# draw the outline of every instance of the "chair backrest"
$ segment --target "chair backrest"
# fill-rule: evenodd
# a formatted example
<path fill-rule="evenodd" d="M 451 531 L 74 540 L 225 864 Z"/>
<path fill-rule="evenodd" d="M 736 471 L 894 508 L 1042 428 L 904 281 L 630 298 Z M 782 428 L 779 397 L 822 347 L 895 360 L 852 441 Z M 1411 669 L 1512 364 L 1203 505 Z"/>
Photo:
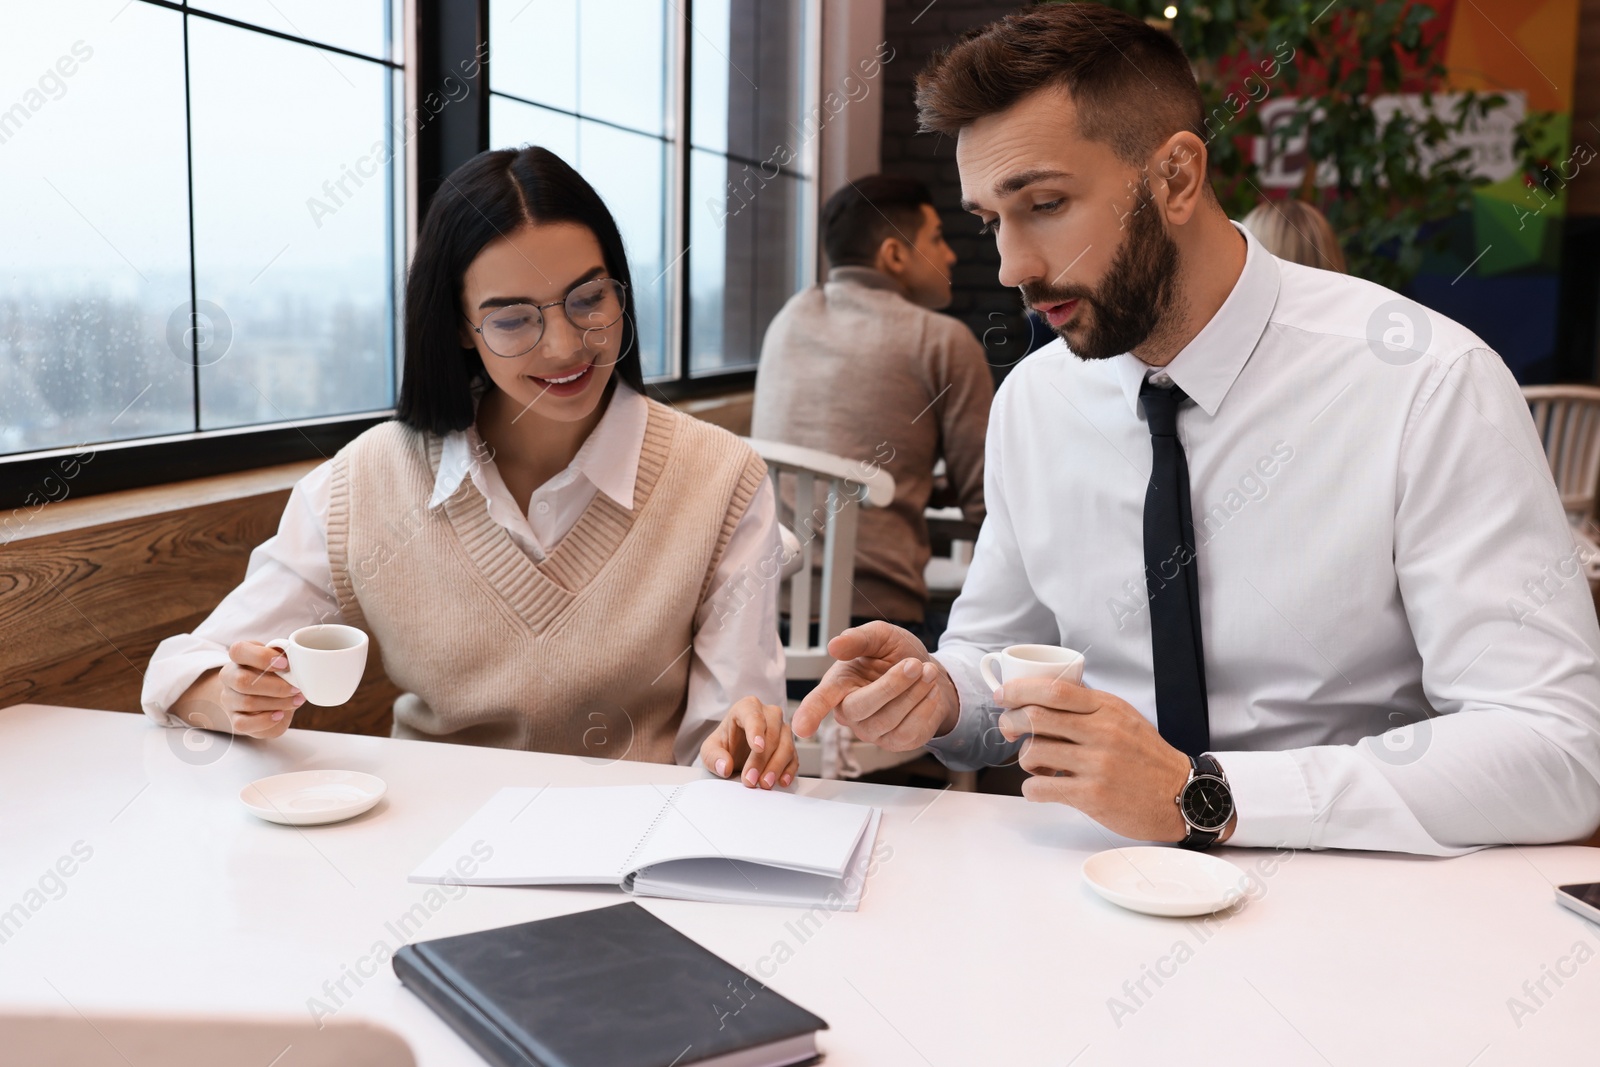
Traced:
<path fill-rule="evenodd" d="M 1565 509 L 1571 518 L 1579 521 L 1589 518 L 1595 510 L 1597 492 L 1600 488 L 1600 388 L 1579 385 L 1525 386 L 1523 391 L 1548 460 Z"/>
<path fill-rule="evenodd" d="M 853 579 L 858 507 L 885 507 L 894 499 L 894 478 L 876 465 L 794 445 L 754 438 L 747 440 L 767 464 L 777 499 L 781 500 L 779 477 L 789 475 L 795 485 L 791 530 L 799 545 L 799 565 L 782 579 L 788 584 L 791 626 L 786 654 L 787 678 L 801 680 L 820 679 L 832 661 L 826 651 L 827 642 L 848 626 L 853 600 Z M 821 552 L 822 574 L 818 645 L 809 643 L 809 624 L 812 614 L 812 578 L 819 534 L 823 542 Z"/>

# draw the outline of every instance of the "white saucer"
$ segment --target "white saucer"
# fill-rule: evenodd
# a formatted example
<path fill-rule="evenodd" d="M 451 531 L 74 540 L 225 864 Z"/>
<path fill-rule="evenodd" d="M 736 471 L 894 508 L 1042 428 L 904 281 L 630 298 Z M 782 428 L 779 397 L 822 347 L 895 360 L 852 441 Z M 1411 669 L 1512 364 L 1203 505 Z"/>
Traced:
<path fill-rule="evenodd" d="M 1101 896 L 1115 904 L 1134 911 L 1163 916 L 1192 916 L 1212 913 L 1230 905 L 1243 896 L 1247 875 L 1238 866 L 1217 857 L 1174 847 L 1138 846 L 1103 851 L 1088 858 L 1081 867 L 1084 880 Z"/>
<path fill-rule="evenodd" d="M 260 779 L 247 785 L 240 791 L 239 799 L 253 813 L 264 820 L 287 825 L 315 825 L 335 822 L 354 817 L 372 808 L 386 793 L 386 783 L 381 779 L 367 773 L 339 770 L 309 770 L 281 774 Z"/>

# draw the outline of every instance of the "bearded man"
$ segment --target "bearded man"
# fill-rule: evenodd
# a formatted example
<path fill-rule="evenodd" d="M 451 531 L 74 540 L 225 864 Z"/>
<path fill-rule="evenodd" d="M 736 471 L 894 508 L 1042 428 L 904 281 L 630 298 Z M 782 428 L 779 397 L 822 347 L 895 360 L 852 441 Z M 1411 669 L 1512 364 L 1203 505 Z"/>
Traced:
<path fill-rule="evenodd" d="M 1048 321 L 1059 338 L 1025 359 L 998 390 L 986 439 L 986 519 L 966 583 L 936 654 L 886 622 L 845 631 L 828 648 L 837 661 L 794 716 L 795 732 L 807 737 L 830 711 L 865 738 L 896 751 L 928 747 L 954 768 L 1021 760 L 1029 799 L 1068 804 L 1128 838 L 1184 844 L 1355 848 L 1449 855 L 1492 844 L 1556 842 L 1586 836 L 1600 821 L 1600 632 L 1564 512 L 1519 388 L 1501 359 L 1466 328 L 1372 283 L 1275 259 L 1224 214 L 1207 180 L 1207 125 L 1190 65 L 1172 38 L 1134 17 L 1092 4 L 1060 4 L 1019 12 L 965 38 L 921 73 L 916 93 L 923 128 L 954 137 L 965 206 L 996 236 L 1003 282 Z M 978 670 L 984 654 L 1027 642 L 1070 646 L 1086 656 L 1082 682 L 1022 676 L 991 689 Z"/>

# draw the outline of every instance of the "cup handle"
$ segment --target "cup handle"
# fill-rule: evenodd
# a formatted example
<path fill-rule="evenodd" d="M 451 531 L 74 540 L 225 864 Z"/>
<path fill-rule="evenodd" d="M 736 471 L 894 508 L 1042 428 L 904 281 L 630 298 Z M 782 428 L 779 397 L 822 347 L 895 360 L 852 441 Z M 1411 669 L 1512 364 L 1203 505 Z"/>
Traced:
<path fill-rule="evenodd" d="M 281 637 L 263 643 L 266 647 L 275 648 L 283 653 L 285 660 L 288 661 L 288 648 L 292 642 L 289 637 Z M 291 673 L 290 668 L 286 667 L 278 673 L 293 686 L 300 688 Z"/>
<path fill-rule="evenodd" d="M 1003 654 L 996 652 L 988 652 L 981 658 L 979 666 L 980 674 L 991 691 L 1001 687 L 1001 681 L 995 677 L 991 670 L 992 664 L 1000 659 Z"/>

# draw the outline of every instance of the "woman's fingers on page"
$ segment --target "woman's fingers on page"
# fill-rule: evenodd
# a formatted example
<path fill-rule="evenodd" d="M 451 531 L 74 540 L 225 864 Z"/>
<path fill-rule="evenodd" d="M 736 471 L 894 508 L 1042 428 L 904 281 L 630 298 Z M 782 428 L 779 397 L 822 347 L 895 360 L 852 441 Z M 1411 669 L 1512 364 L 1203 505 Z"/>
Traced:
<path fill-rule="evenodd" d="M 762 709 L 765 722 L 765 741 L 762 752 L 762 765 L 759 771 L 758 785 L 764 789 L 773 789 L 787 770 L 789 761 L 794 749 L 792 732 L 784 721 L 782 708 L 765 704 Z"/>
<path fill-rule="evenodd" d="M 762 704 L 758 697 L 750 696 L 739 700 L 731 710 L 725 723 L 728 733 L 729 777 L 739 777 L 746 786 L 755 784 L 746 777 L 753 764 L 758 765 L 765 760 L 764 749 L 767 743 L 765 737 L 765 720 Z"/>
<path fill-rule="evenodd" d="M 719 777 L 729 777 L 736 772 L 746 749 L 743 732 L 739 717 L 747 705 L 759 706 L 759 700 L 754 697 L 746 697 L 735 703 L 723 720 L 702 745 L 702 761 Z"/>
<path fill-rule="evenodd" d="M 777 722 L 777 737 L 768 758 L 762 781 L 767 788 L 786 787 L 792 783 L 798 771 L 798 756 L 793 732 L 782 719 L 782 709 L 774 708 Z"/>
<path fill-rule="evenodd" d="M 720 725 L 702 742 L 701 757 L 703 764 L 719 777 L 726 777 L 732 764 L 724 736 L 726 728 L 726 723 Z"/>
<path fill-rule="evenodd" d="M 760 787 L 762 774 L 774 745 L 775 735 L 769 738 L 771 706 L 764 705 L 756 698 L 752 697 L 736 705 L 737 725 L 743 731 L 748 745 L 748 752 L 741 770 L 741 782 L 751 788 Z M 782 725 L 781 709 L 778 714 L 778 724 Z"/>
<path fill-rule="evenodd" d="M 742 739 L 742 732 L 729 718 L 708 738 L 702 749 L 703 763 L 719 777 L 728 778 L 737 774 L 746 748 Z"/>

